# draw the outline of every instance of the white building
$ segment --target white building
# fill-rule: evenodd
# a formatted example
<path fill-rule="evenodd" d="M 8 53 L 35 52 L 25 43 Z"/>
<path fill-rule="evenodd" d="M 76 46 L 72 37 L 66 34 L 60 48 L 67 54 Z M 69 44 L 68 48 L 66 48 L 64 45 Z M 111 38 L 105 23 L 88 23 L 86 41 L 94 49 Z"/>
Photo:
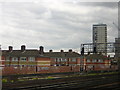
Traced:
<path fill-rule="evenodd" d="M 97 53 L 101 53 L 105 55 L 107 54 L 107 25 L 105 24 L 94 24 L 93 27 L 93 46 L 96 47 L 96 51 Z"/>

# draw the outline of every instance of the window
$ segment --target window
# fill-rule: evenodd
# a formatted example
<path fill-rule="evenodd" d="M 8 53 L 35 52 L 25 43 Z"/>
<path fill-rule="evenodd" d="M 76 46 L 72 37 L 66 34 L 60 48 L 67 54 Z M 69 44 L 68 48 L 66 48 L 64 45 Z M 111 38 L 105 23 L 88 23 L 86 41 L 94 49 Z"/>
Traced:
<path fill-rule="evenodd" d="M 76 62 L 76 59 L 74 58 L 71 59 L 72 62 Z"/>
<path fill-rule="evenodd" d="M 102 63 L 104 61 L 100 59 L 97 61 Z"/>
<path fill-rule="evenodd" d="M 29 57 L 28 60 L 31 61 L 35 61 L 35 57 Z"/>
<path fill-rule="evenodd" d="M 28 59 L 25 57 L 20 57 L 21 62 L 22 61 L 26 61 Z"/>
<path fill-rule="evenodd" d="M 97 62 L 97 60 L 95 59 L 93 59 L 92 62 Z"/>
<path fill-rule="evenodd" d="M 10 57 L 6 57 L 6 61 L 10 61 Z"/>
<path fill-rule="evenodd" d="M 90 59 L 87 59 L 87 62 L 91 62 Z"/>
<path fill-rule="evenodd" d="M 68 60 L 66 59 L 62 59 L 61 57 L 61 62 L 66 62 Z"/>
<path fill-rule="evenodd" d="M 55 62 L 57 62 L 57 58 L 55 58 Z"/>
<path fill-rule="evenodd" d="M 49 70 L 49 67 L 40 67 L 41 70 Z"/>
<path fill-rule="evenodd" d="M 56 61 L 61 62 L 61 58 L 57 58 L 59 59 Z"/>
<path fill-rule="evenodd" d="M 68 59 L 64 59 L 65 63 L 67 60 Z"/>
<path fill-rule="evenodd" d="M 71 66 L 75 66 L 77 64 L 68 64 Z"/>
<path fill-rule="evenodd" d="M 64 59 L 61 58 L 61 62 L 64 62 Z"/>
<path fill-rule="evenodd" d="M 18 57 L 12 57 L 12 61 L 18 61 Z"/>

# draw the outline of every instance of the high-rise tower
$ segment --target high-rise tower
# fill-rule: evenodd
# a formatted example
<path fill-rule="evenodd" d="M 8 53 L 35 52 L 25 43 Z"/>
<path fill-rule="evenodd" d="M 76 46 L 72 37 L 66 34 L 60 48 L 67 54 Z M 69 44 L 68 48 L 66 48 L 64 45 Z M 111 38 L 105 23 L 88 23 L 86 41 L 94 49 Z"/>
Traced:
<path fill-rule="evenodd" d="M 95 50 L 96 48 L 95 52 L 96 50 L 96 53 L 101 53 L 105 55 L 107 54 L 107 25 L 105 24 L 94 24 L 93 27 L 93 45 Z"/>
<path fill-rule="evenodd" d="M 118 62 L 119 65 L 118 65 L 120 69 L 120 17 L 118 17 L 118 27 L 117 25 L 118 33 L 118 38 L 115 38 L 115 57 Z M 120 16 L 120 0 L 118 3 L 118 16 Z"/>

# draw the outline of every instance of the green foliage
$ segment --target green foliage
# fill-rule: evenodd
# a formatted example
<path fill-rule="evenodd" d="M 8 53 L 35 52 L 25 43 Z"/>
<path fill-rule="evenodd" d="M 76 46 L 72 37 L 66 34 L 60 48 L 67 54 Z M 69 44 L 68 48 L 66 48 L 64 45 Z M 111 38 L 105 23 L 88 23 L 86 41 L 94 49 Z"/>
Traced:
<path fill-rule="evenodd" d="M 49 76 L 45 79 L 53 79 L 53 77 L 51 76 Z"/>
<path fill-rule="evenodd" d="M 14 81 L 15 80 L 11 80 L 12 84 Z"/>
<path fill-rule="evenodd" d="M 8 80 L 6 79 L 2 79 L 3 84 L 4 83 L 8 82 Z"/>

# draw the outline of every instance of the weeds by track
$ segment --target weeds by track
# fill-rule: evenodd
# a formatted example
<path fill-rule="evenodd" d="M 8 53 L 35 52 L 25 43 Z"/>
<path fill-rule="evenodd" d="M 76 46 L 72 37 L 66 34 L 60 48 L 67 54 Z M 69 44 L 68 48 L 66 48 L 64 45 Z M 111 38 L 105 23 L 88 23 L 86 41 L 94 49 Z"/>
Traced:
<path fill-rule="evenodd" d="M 11 83 L 7 83 L 3 84 L 3 90 L 36 90 L 43 89 L 41 90 L 46 89 L 56 89 L 67 88 L 71 89 L 69 88 L 85 88 L 86 86 L 89 87 L 87 86 L 91 87 L 95 87 L 95 85 L 100 85 L 110 83 L 119 82 L 117 81 L 118 79 L 118 74 L 106 74 L 104 75 L 90 75 L 82 76 L 68 77 L 64 78 L 50 79 L 35 80 L 25 81 L 20 83 L 20 82 Z"/>

